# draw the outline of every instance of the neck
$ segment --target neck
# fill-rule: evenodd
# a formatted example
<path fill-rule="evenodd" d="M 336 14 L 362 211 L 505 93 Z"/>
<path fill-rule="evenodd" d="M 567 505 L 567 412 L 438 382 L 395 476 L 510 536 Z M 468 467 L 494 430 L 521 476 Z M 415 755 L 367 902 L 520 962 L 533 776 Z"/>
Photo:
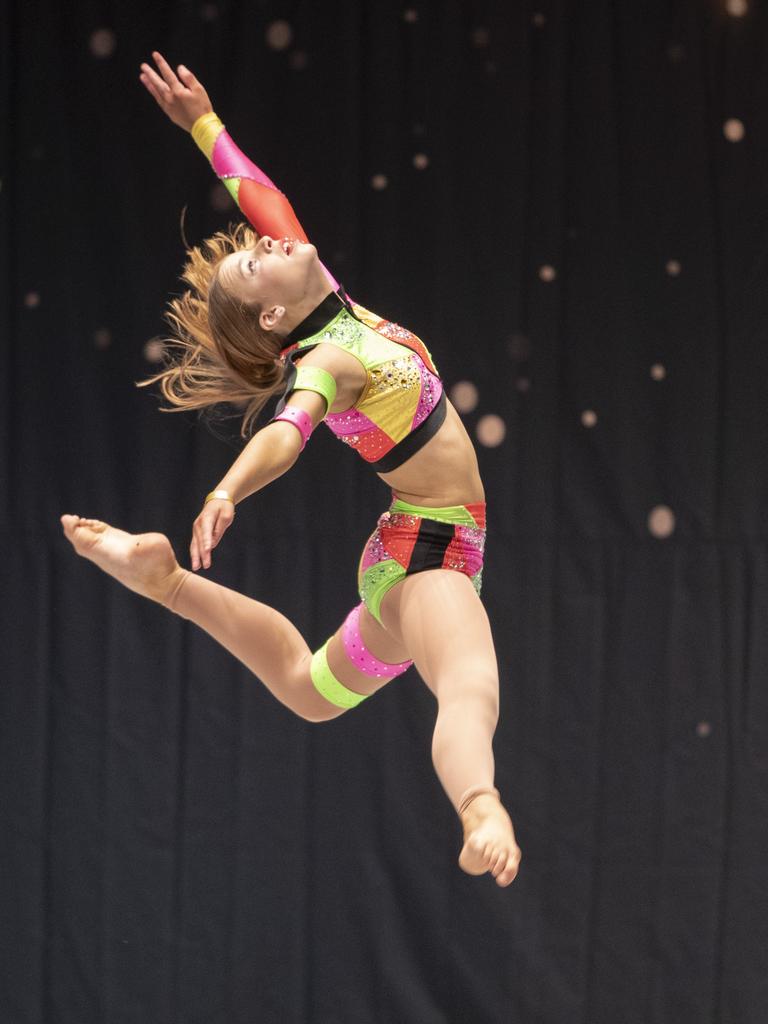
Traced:
<path fill-rule="evenodd" d="M 291 332 L 298 325 L 334 290 L 324 272 L 322 272 L 322 279 L 312 283 L 302 300 L 285 312 L 280 325 L 280 334 L 284 340 Z"/>

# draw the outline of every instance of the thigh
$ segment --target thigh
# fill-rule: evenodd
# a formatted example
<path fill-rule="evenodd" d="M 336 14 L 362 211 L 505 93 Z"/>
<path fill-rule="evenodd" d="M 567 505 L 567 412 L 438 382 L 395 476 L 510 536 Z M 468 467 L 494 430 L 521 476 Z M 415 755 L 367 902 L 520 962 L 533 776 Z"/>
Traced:
<path fill-rule="evenodd" d="M 481 600 L 468 576 L 454 570 L 434 569 L 411 575 L 391 589 L 382 601 L 381 612 L 386 631 L 407 649 L 419 672 L 438 698 L 441 682 L 460 679 L 486 681 L 490 687 L 498 686 L 498 667 L 489 620 Z"/>
<path fill-rule="evenodd" d="M 327 651 L 328 665 L 338 680 L 355 693 L 369 695 L 377 691 L 390 680 L 383 678 L 374 678 L 358 670 L 346 654 L 343 641 L 343 622 L 330 639 Z M 379 660 L 392 665 L 410 660 L 411 656 L 402 642 L 391 635 L 363 606 L 360 616 L 360 634 L 365 647 Z"/>

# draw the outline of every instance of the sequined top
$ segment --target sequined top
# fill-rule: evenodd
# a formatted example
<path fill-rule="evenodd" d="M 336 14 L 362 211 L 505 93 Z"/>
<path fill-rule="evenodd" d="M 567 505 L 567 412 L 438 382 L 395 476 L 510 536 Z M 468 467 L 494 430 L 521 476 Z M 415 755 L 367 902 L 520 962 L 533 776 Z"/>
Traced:
<path fill-rule="evenodd" d="M 366 384 L 354 407 L 340 414 L 327 413 L 324 423 L 345 443 L 381 472 L 390 472 L 411 457 L 438 431 L 446 416 L 446 400 L 439 374 L 424 343 L 405 328 L 383 319 L 349 299 L 331 273 L 323 267 L 334 290 L 290 334 L 281 353 L 286 363 L 286 387 L 275 412 L 279 413 L 292 389 L 296 374 L 295 360 L 322 342 L 335 345 L 356 357 L 366 371 Z M 257 232 L 276 238 L 286 237 L 308 240 L 289 202 L 265 174 L 238 149 L 217 116 L 211 112 L 199 118 L 192 129 L 192 136 Z"/>
<path fill-rule="evenodd" d="M 283 355 L 286 360 L 286 389 L 276 412 L 281 410 L 293 387 L 295 376 L 294 361 L 321 342 L 335 345 L 357 358 L 366 372 L 366 383 L 355 406 L 341 413 L 327 413 L 324 422 L 340 440 L 355 450 L 380 472 L 390 472 L 408 459 L 434 435 L 445 418 L 446 404 L 442 383 L 427 348 L 420 339 L 401 326 L 383 319 L 350 300 L 341 289 L 332 293 L 289 335 Z"/>

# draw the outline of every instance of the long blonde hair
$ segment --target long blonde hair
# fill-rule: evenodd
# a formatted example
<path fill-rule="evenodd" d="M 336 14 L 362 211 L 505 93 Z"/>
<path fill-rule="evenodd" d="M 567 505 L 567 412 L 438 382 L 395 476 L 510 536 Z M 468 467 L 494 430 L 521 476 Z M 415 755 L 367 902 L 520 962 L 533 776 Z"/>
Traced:
<path fill-rule="evenodd" d="M 257 305 L 246 305 L 228 295 L 217 278 L 221 261 L 232 252 L 254 247 L 259 236 L 248 225 L 240 223 L 189 249 L 181 278 L 191 288 L 172 300 L 165 315 L 174 336 L 165 340 L 164 370 L 135 384 L 140 388 L 159 382 L 162 395 L 171 406 L 161 406 L 161 411 L 170 412 L 209 408 L 224 402 L 234 405 L 242 410 L 241 437 L 247 437 L 259 412 L 270 397 L 280 390 L 284 373 L 283 364 L 279 361 L 280 338 L 262 329 L 258 320 L 262 309 Z"/>

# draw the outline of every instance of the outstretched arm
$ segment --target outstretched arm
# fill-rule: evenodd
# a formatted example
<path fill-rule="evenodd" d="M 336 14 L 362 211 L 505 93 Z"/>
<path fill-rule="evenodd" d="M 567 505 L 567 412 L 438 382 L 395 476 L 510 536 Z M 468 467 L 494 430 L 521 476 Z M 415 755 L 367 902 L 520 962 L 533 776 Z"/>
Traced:
<path fill-rule="evenodd" d="M 307 236 L 289 201 L 264 172 L 237 147 L 214 112 L 205 88 L 184 65 L 179 65 L 176 73 L 156 50 L 153 55 L 159 74 L 146 63 L 142 64 L 140 79 L 164 112 L 172 121 L 192 134 L 194 140 L 258 234 L 278 238 L 288 237 L 307 242 Z M 324 266 L 325 271 L 335 290 L 340 286 Z"/>

